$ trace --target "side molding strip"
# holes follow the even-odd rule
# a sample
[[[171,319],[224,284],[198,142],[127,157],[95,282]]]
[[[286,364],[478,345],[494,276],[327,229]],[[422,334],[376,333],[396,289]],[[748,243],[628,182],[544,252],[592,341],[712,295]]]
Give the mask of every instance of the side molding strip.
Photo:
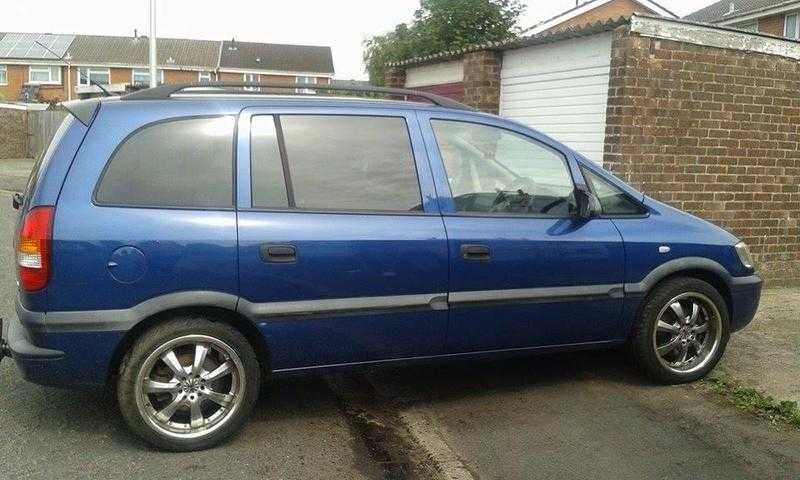
[[[540,301],[549,302],[575,300],[598,297],[604,297],[617,298],[621,297],[622,284],[608,284],[604,285],[594,285],[559,287],[552,287],[521,289],[474,291],[453,292],[449,296],[449,301],[452,305],[478,303],[513,302]]]
[[[317,300],[259,303],[251,303],[241,298],[237,309],[245,315],[252,318],[322,314],[341,314],[362,311],[391,310],[409,308],[429,308],[435,310],[443,310],[442,300],[448,296],[444,293],[428,294],[366,297],[341,298]]]

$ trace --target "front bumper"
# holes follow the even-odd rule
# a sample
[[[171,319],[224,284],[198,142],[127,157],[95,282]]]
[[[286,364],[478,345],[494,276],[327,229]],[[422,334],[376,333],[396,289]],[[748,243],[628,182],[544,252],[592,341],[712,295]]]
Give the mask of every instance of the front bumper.
[[[745,277],[734,277],[730,285],[731,301],[730,323],[731,331],[735,332],[744,328],[753,320],[758,309],[760,301],[763,283],[761,278],[757,275]]]

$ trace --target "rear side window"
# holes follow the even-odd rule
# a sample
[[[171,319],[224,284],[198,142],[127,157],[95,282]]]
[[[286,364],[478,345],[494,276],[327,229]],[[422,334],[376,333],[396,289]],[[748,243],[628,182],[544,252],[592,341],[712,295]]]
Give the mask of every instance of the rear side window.
[[[126,139],[111,158],[97,188],[95,199],[99,204],[126,206],[212,208],[229,208],[233,206],[233,140],[235,119],[230,117],[184,119],[154,124],[143,128]]]
[[[274,119],[266,116],[254,120],[251,134],[252,144],[253,205],[262,208],[277,207],[317,210],[421,211],[421,195],[407,126],[403,118],[392,117],[294,115],[285,115]]]

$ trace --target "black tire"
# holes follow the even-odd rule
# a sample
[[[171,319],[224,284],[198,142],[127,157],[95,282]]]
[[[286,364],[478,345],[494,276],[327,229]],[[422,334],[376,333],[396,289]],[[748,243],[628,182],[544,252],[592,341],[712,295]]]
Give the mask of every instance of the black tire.
[[[677,277],[668,280],[656,287],[647,297],[633,328],[629,341],[629,351],[634,362],[647,374],[656,381],[667,384],[689,383],[705,377],[716,365],[722,356],[730,336],[729,317],[727,305],[721,294],[710,283],[691,277]],[[659,315],[666,311],[677,297],[688,295],[691,302],[692,295],[697,295],[696,299],[700,301],[709,300],[716,309],[719,319],[719,335],[714,335],[710,340],[717,340],[712,344],[717,346],[692,368],[687,371],[678,371],[665,365],[666,360],[662,359],[657,350],[655,338]],[[713,310],[709,305],[708,310],[713,314]],[[677,334],[666,332],[668,336]]]
[[[210,448],[224,441],[239,431],[252,410],[259,395],[261,368],[253,347],[239,331],[225,323],[217,322],[198,316],[180,316],[152,327],[136,340],[122,361],[116,390],[119,407],[126,422],[133,432],[150,444],[159,448],[172,451],[194,451]],[[239,393],[233,406],[227,410],[212,402],[211,409],[216,408],[224,412],[218,426],[205,433],[201,432],[192,438],[181,438],[169,432],[159,430],[156,422],[149,420],[144,405],[150,407],[149,397],[143,397],[142,388],[136,386],[143,368],[150,370],[158,351],[173,342],[188,338],[211,338],[220,343],[219,349],[228,346],[233,354],[225,363],[239,360],[230,369],[243,372],[237,376],[236,388]],[[179,388],[177,393],[164,393],[174,400],[177,395],[184,395],[188,402],[188,392]],[[195,394],[198,404],[208,408],[208,398],[201,404],[199,392]],[[185,345],[181,348],[191,349],[191,345]],[[208,354],[220,355],[216,350]],[[162,369],[167,366],[165,361],[163,365],[159,365]],[[233,384],[232,377],[227,383]],[[187,368],[191,368],[191,360]]]

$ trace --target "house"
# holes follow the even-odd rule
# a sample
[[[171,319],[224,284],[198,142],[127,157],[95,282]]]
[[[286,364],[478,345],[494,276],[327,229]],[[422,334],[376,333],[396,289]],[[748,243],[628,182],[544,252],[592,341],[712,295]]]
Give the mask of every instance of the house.
[[[686,16],[685,19],[696,22],[707,23],[794,39],[800,39],[800,22],[797,17],[800,12],[800,1],[772,0],[721,0]]]
[[[91,82],[103,85],[109,92],[122,93],[132,88],[149,85],[150,77],[148,61],[149,42],[147,37],[135,35],[130,37],[59,34],[22,33],[0,33],[0,98],[10,101],[34,101],[57,102],[100,93],[100,89]],[[170,84],[220,80],[240,82],[326,84],[332,80],[334,73],[331,49],[326,47],[245,42],[159,38],[157,42],[158,82]]]
[[[583,26],[606,20],[611,18],[628,17],[635,13],[642,13],[677,18],[675,14],[654,1],[646,0],[591,0],[582,2],[578,0],[575,7],[537,24],[523,31],[524,35],[533,35],[545,32]]]
[[[503,42],[490,42],[413,58],[390,64],[385,80],[387,85],[437,91],[458,90],[458,98],[478,109],[499,114],[542,131],[628,181],[646,194],[723,226],[751,245],[762,275],[773,284],[800,284],[800,137],[796,134],[800,118],[800,80],[797,76],[800,46],[798,41],[662,16],[635,14],[628,18],[609,19],[593,24],[553,30]]]

